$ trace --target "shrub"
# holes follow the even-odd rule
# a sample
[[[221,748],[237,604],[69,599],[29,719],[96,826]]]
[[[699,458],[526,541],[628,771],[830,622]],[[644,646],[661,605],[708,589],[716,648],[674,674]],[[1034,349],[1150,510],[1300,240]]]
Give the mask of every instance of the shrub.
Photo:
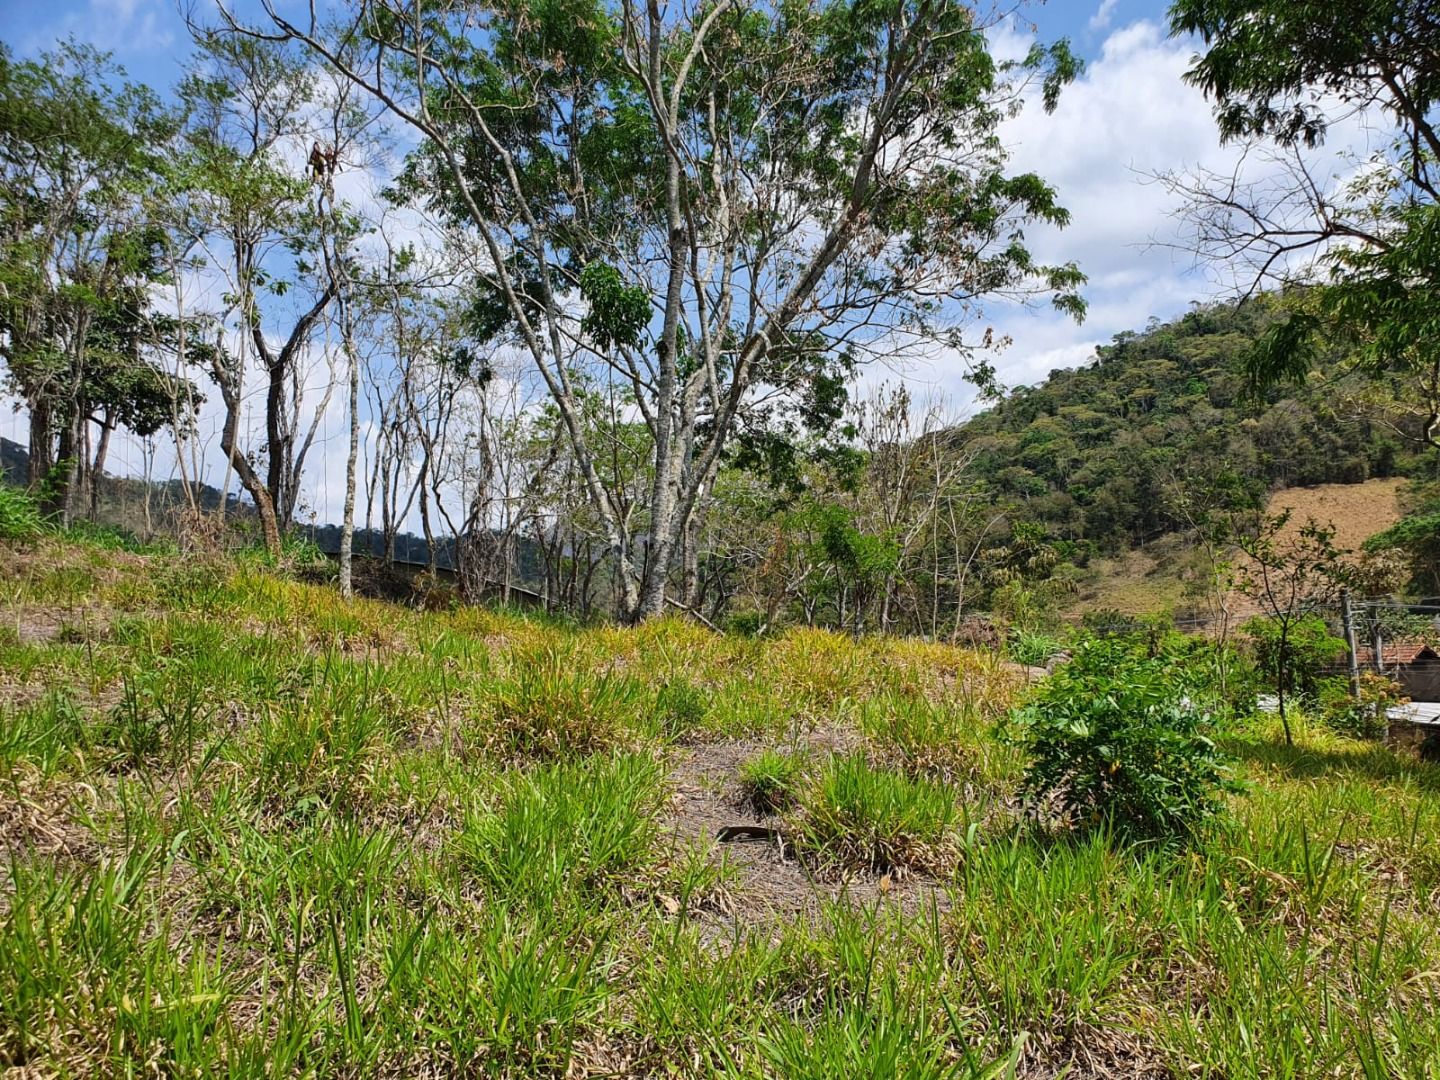
[[[34,496],[25,491],[0,482],[0,539],[13,540],[32,540],[44,532],[44,521]]]
[[[1320,680],[1317,696],[1322,722],[1338,733],[1359,739],[1381,739],[1387,731],[1387,709],[1406,700],[1397,683],[1387,677],[1370,672],[1360,674],[1358,698],[1352,695],[1348,677],[1340,676]]]
[[[1282,642],[1282,626],[1278,620],[1260,617],[1247,621],[1241,629],[1250,639],[1257,669],[1270,686],[1290,696],[1312,701],[1318,692],[1323,670],[1335,664],[1345,651],[1345,641],[1331,634],[1324,619],[1317,614],[1293,620]]]
[[[1235,789],[1224,759],[1208,735],[1212,716],[1186,693],[1186,675],[1170,657],[1142,655],[1122,639],[1092,639],[1079,645],[1072,660],[1040,686],[1029,704],[1014,715],[1030,759],[1024,785],[1035,805],[1055,805],[1071,826],[1086,828],[1105,824],[1139,837],[1175,840],[1194,834],[1222,808],[1224,792]]]
[[[731,615],[725,621],[724,628],[725,632],[739,636],[750,637],[758,636],[768,624],[763,612],[757,611],[743,611]]]

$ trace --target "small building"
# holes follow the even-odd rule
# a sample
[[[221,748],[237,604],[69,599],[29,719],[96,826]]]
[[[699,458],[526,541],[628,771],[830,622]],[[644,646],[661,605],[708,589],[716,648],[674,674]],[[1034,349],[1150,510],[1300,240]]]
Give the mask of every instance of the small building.
[[[1398,682],[1403,693],[1414,702],[1440,702],[1440,651],[1425,642],[1398,642],[1394,643],[1382,643],[1378,669]],[[1373,649],[1368,647],[1357,648],[1357,661],[1361,671],[1374,671],[1377,667]]]

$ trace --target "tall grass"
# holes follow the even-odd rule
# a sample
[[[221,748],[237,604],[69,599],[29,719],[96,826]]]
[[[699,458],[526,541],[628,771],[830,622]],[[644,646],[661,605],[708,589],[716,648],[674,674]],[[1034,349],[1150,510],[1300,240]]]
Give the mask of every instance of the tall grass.
[[[339,597],[251,560],[188,564],[160,553],[114,552],[104,538],[41,538],[0,566],[0,839],[0,1067],[56,1076],[663,1076],[724,1077],[1108,1075],[1236,1077],[1435,1077],[1440,1056],[1440,956],[1433,899],[1440,887],[1440,768],[1308,726],[1292,748],[1263,719],[1224,736],[1250,789],[1189,849],[1162,850],[1099,832],[1080,839],[1035,833],[1010,809],[1024,762],[994,726],[1015,688],[997,659],[930,643],[859,640],[807,630],[765,639],[727,637],[670,619],[631,631],[493,611],[420,612]],[[756,808],[773,813],[787,847],[713,845],[716,824],[752,821]]]

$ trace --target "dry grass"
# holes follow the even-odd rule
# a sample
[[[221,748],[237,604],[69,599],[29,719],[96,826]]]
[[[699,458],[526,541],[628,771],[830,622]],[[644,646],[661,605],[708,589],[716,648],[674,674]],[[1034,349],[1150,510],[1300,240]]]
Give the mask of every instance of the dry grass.
[[[580,630],[541,618],[483,611],[421,612],[339,597],[249,564],[195,564],[58,543],[8,562],[5,623],[49,630],[0,634],[0,685],[35,688],[22,702],[0,702],[0,833],[11,853],[0,874],[0,1066],[21,1075],[654,1077],[971,1076],[1428,1076],[1440,1059],[1436,899],[1440,894],[1440,771],[1377,748],[1306,730],[1293,750],[1265,727],[1231,739],[1254,787],[1233,809],[1232,824],[1187,853],[1036,837],[1012,810],[1021,759],[996,728],[1018,688],[998,658],[943,646],[798,630],[774,639],[731,639],[683,622]],[[747,823],[772,841],[716,845],[717,828]],[[80,610],[110,613],[87,632],[61,631]]]

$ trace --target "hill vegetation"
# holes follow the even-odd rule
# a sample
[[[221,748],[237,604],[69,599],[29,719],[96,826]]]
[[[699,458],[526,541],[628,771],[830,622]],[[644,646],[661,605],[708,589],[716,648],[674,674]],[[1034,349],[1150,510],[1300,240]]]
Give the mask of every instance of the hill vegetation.
[[[1425,467],[1415,444],[1356,409],[1348,414],[1337,394],[1338,362],[1319,375],[1311,386],[1252,392],[1245,367],[1257,341],[1279,315],[1277,298],[1266,296],[1242,305],[1225,303],[1200,306],[1178,319],[1120,335],[1086,366],[1054,372],[1036,387],[1019,388],[961,430],[979,451],[974,467],[1000,501],[1013,503],[1016,514],[1041,523],[1052,536],[1111,554],[1151,542],[1167,533],[1189,527],[1194,503],[1207,499],[1229,506],[1261,505],[1275,488],[1358,482],[1404,474]]]

